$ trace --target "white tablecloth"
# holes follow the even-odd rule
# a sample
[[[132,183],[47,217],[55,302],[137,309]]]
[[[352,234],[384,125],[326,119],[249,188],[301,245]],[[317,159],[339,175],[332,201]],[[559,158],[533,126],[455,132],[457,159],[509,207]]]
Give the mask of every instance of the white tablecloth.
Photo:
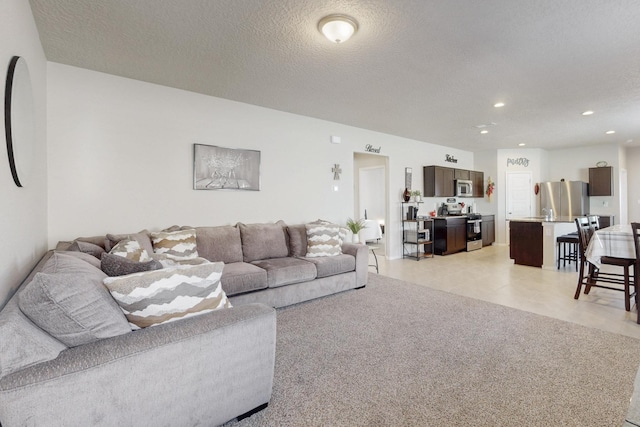
[[[601,266],[600,261],[601,257],[605,256],[621,258],[635,259],[635,250],[632,231],[630,224],[619,224],[595,231],[588,246],[586,253],[587,260],[599,268]]]

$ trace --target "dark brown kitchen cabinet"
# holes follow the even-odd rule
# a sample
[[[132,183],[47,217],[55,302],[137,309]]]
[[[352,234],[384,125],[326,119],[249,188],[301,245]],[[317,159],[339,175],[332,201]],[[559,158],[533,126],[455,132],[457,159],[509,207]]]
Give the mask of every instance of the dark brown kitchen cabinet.
[[[515,221],[513,220],[509,222],[510,243],[510,258],[513,259],[515,264],[528,266],[541,267],[543,263],[543,228],[541,222],[529,221]]]
[[[467,170],[455,169],[454,172],[454,179],[459,180],[457,179],[464,180],[470,180],[470,172],[472,171]]]
[[[434,221],[434,232],[435,236],[434,247],[434,252],[439,255],[445,255],[455,253],[466,250],[467,236],[467,221],[466,217],[451,217],[447,218],[436,218]]]
[[[483,247],[493,244],[495,241],[495,215],[482,215],[481,231]]]
[[[613,196],[613,168],[610,166],[603,167],[589,168],[589,196]]]
[[[477,197],[481,198],[484,197],[484,173],[479,171],[470,171],[470,179],[473,183],[473,197]]]
[[[437,166],[426,166],[423,168],[424,178],[424,197],[455,197],[454,178],[454,170],[455,169]]]

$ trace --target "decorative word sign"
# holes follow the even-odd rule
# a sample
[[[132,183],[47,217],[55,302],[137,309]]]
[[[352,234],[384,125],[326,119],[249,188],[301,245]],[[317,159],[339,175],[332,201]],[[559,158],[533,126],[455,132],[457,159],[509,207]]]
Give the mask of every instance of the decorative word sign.
[[[456,163],[459,161],[454,156],[447,154],[445,156],[445,161],[452,163]]]
[[[377,148],[374,148],[371,144],[367,144],[365,147],[365,151],[375,153],[380,153],[381,149],[381,146]]]
[[[528,167],[529,163],[529,159],[521,157],[522,158],[512,159],[511,158],[507,159],[507,167],[512,166],[518,165],[521,166]]]

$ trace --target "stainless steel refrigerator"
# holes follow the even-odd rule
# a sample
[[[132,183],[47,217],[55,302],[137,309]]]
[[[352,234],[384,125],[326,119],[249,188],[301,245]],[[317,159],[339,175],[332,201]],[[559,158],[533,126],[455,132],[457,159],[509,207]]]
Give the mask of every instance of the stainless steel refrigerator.
[[[582,216],[588,214],[589,208],[588,183],[580,181],[564,181],[560,182],[544,182],[540,183],[540,192],[539,215],[542,216],[548,214],[548,209],[552,208],[554,217],[569,217]],[[547,208],[547,212],[542,210]]]

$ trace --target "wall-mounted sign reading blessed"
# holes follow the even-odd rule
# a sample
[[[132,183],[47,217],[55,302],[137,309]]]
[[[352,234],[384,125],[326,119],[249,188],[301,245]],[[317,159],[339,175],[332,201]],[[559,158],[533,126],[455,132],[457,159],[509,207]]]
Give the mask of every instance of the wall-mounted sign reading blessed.
[[[447,154],[445,156],[445,161],[448,162],[452,163],[456,163],[459,161],[454,156]]]
[[[528,167],[529,163],[529,159],[521,157],[521,158],[514,159],[510,158],[507,159],[507,167],[512,166],[519,166]]]
[[[258,191],[260,187],[260,151],[240,149],[234,149],[198,144],[194,144],[194,190],[216,190],[221,189]]]
[[[371,144],[367,144],[365,147],[365,151],[375,153],[380,153],[381,149],[381,146],[377,148],[374,148]]]

